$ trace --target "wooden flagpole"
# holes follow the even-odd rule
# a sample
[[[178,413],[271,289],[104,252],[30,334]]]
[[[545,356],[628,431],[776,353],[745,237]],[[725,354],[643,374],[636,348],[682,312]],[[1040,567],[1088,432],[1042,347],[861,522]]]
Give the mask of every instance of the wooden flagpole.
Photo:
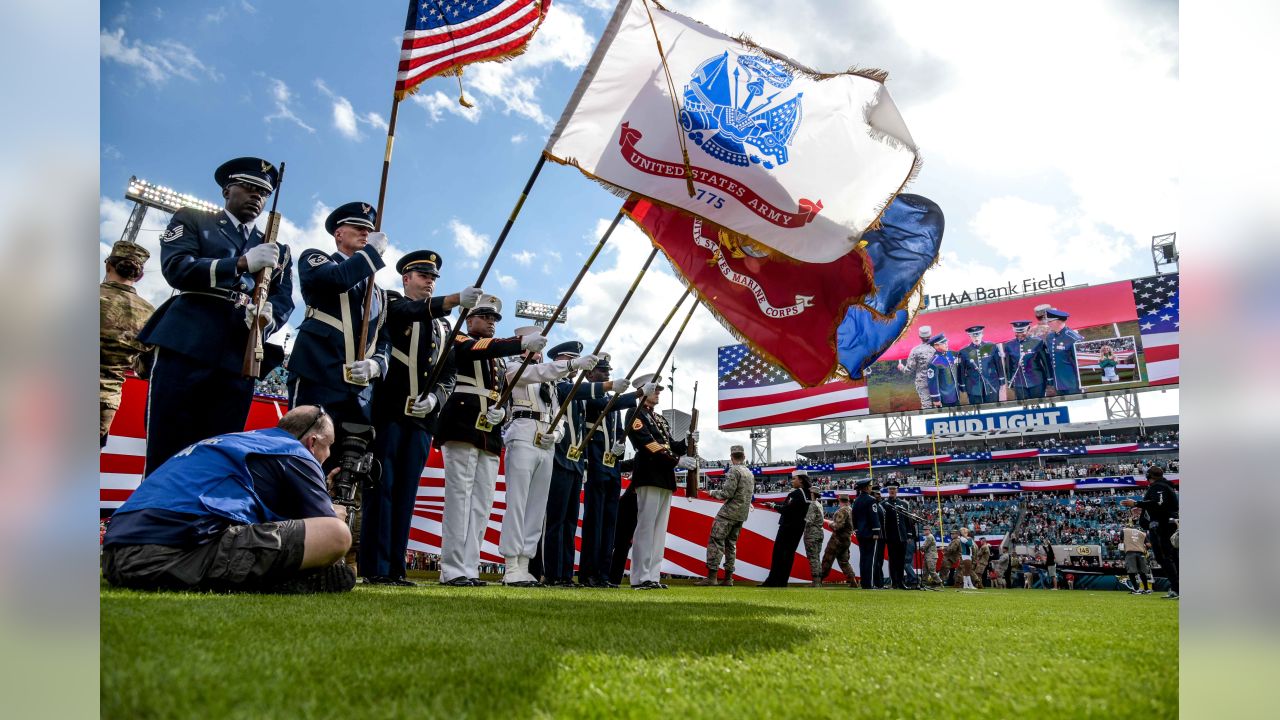
[[[393,92],[393,103],[390,115],[377,203],[377,213],[374,226],[374,232],[380,231],[384,215],[385,199],[391,161],[400,100]],[[363,315],[356,356],[358,361],[365,358],[373,299],[377,291],[376,283],[373,275],[371,275],[366,290]]]
[[[933,433],[930,433],[931,444],[933,457],[932,457],[935,476],[935,492],[937,503],[937,508],[939,527],[939,541],[941,541],[944,535],[940,489],[940,482],[938,465],[936,447],[936,439]]]

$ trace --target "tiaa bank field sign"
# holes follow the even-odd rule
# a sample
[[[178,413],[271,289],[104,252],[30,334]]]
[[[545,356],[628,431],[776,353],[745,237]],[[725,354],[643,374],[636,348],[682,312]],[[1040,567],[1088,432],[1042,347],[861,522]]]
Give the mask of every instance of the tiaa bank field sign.
[[[1069,413],[1065,406],[1045,409],[1012,411],[956,417],[934,418],[926,418],[926,430],[929,434],[940,435],[980,432],[996,430],[1023,430],[1069,424]]]

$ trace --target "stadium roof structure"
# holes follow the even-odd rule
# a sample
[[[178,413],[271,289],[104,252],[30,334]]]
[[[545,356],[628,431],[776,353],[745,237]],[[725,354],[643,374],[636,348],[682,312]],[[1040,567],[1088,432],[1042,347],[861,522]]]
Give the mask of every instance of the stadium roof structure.
[[[1179,425],[1179,415],[1150,418],[1131,418],[1083,422],[1019,430],[1002,429],[975,433],[960,433],[934,436],[934,440],[946,442],[971,442],[1007,438],[1031,438],[1055,436],[1067,433],[1106,433],[1123,430],[1142,428],[1159,428]],[[810,445],[799,448],[796,452],[799,456],[819,455],[823,453],[865,450],[866,442],[853,442]],[[881,449],[918,446],[932,441],[929,435],[900,438],[871,440],[872,449]]]

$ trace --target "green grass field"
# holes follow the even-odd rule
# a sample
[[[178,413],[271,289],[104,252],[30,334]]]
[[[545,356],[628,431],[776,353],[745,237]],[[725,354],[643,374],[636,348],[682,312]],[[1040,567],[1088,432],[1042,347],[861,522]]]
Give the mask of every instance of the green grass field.
[[[1117,592],[1058,591],[868,592],[836,587],[775,589],[674,587],[667,591],[454,588],[426,585],[416,589],[366,588],[341,596],[232,596],[142,593],[104,589],[101,594],[101,706],[103,718],[488,717],[520,718],[613,717],[820,717],[983,718],[1176,717],[1178,709],[1178,608],[1174,601]]]

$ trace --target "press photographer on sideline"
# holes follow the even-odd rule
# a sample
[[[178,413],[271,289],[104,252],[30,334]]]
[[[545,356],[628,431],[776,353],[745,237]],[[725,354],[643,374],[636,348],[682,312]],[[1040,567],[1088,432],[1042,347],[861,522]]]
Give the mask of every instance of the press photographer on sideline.
[[[115,513],[103,541],[103,574],[111,585],[142,590],[197,590],[290,593],[349,591],[355,584],[354,572],[342,562],[352,540],[340,510],[331,503],[322,467],[334,440],[333,421],[320,406],[303,405],[284,415],[275,428],[221,435],[188,446],[156,469]]]

